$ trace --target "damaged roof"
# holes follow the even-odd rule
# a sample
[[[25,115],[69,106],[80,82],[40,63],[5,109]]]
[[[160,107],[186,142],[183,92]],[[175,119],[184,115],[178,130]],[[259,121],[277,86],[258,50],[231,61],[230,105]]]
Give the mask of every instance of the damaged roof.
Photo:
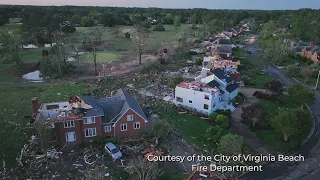
[[[207,85],[214,88],[215,87],[219,88],[220,84],[215,80],[211,80],[213,81],[210,81]]]
[[[116,117],[119,117],[126,113],[130,108],[133,110],[143,118],[147,121],[147,118],[139,105],[139,104],[136,99],[121,89],[117,91],[117,93],[112,97],[103,98],[99,98],[88,96],[77,96],[81,99],[87,104],[93,107],[92,109],[87,109],[86,108],[84,117],[101,116],[103,116],[102,122],[105,123],[115,122],[118,118]]]
[[[232,81],[232,79],[228,74],[227,75],[225,71],[220,68],[215,68],[217,69],[213,69],[212,72],[213,74],[221,80],[226,79],[224,80],[228,83]]]
[[[231,43],[230,39],[228,39],[220,38],[219,40],[219,44],[221,44],[230,45]]]

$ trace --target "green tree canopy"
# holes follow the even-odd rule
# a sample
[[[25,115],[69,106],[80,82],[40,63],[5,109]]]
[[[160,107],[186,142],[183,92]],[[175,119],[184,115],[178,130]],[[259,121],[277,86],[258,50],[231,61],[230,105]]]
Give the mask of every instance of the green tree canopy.
[[[242,153],[242,150],[244,142],[243,138],[241,136],[234,134],[225,134],[220,140],[219,146],[218,149],[219,152],[225,155],[229,155],[230,156],[234,155],[238,155]]]
[[[294,101],[295,102],[300,105],[301,105],[301,108],[303,108],[303,105],[306,103],[312,103],[314,100],[314,94],[310,92],[305,88],[302,86],[298,84],[293,85],[295,86],[290,87],[288,91],[290,96],[291,96]]]
[[[94,24],[92,18],[85,16],[83,16],[81,20],[81,25],[84,27],[92,27]]]

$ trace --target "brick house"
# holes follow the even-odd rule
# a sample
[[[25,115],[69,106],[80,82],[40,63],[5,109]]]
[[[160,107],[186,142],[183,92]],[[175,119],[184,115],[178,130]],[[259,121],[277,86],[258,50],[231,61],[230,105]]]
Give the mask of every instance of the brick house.
[[[47,103],[40,105],[37,100],[37,98],[32,98],[33,112],[36,121],[45,121],[50,123],[55,135],[55,137],[60,146],[64,146],[66,144],[85,144],[92,141],[92,140],[107,137],[133,137],[138,136],[142,133],[148,122],[147,118],[136,99],[124,91],[120,89],[113,97],[97,98],[90,96],[76,96],[72,98],[67,102],[61,102]]]
[[[310,46],[303,48],[301,53],[300,55],[309,59],[319,64],[320,62],[320,56],[319,58],[320,52],[320,47],[313,44],[313,42],[310,42]]]

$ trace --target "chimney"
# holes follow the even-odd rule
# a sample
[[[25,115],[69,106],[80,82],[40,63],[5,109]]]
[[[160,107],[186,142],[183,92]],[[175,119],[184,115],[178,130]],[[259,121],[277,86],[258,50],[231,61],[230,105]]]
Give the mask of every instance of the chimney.
[[[310,46],[313,46],[314,44],[314,42],[312,40],[310,43]]]
[[[38,101],[37,97],[33,97],[32,100],[32,105],[33,113],[34,117],[38,112],[39,107],[40,109],[40,105]]]

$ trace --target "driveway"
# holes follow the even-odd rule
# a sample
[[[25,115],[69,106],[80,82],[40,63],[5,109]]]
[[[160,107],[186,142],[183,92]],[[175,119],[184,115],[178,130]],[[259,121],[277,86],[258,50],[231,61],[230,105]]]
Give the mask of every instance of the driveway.
[[[312,111],[315,118],[315,128],[309,140],[297,150],[295,154],[300,154],[305,157],[305,161],[297,162],[278,162],[270,163],[264,166],[262,172],[254,172],[248,173],[239,179],[250,180],[255,180],[259,179],[268,180],[280,180],[278,179],[291,180],[301,179],[304,180],[316,180],[320,179],[320,169],[319,171],[320,163],[320,130],[319,126],[320,110],[320,96],[316,95],[314,103],[309,106]],[[273,65],[269,65],[266,71],[273,78],[278,80],[288,87],[296,83],[293,79],[286,77],[283,72]]]

